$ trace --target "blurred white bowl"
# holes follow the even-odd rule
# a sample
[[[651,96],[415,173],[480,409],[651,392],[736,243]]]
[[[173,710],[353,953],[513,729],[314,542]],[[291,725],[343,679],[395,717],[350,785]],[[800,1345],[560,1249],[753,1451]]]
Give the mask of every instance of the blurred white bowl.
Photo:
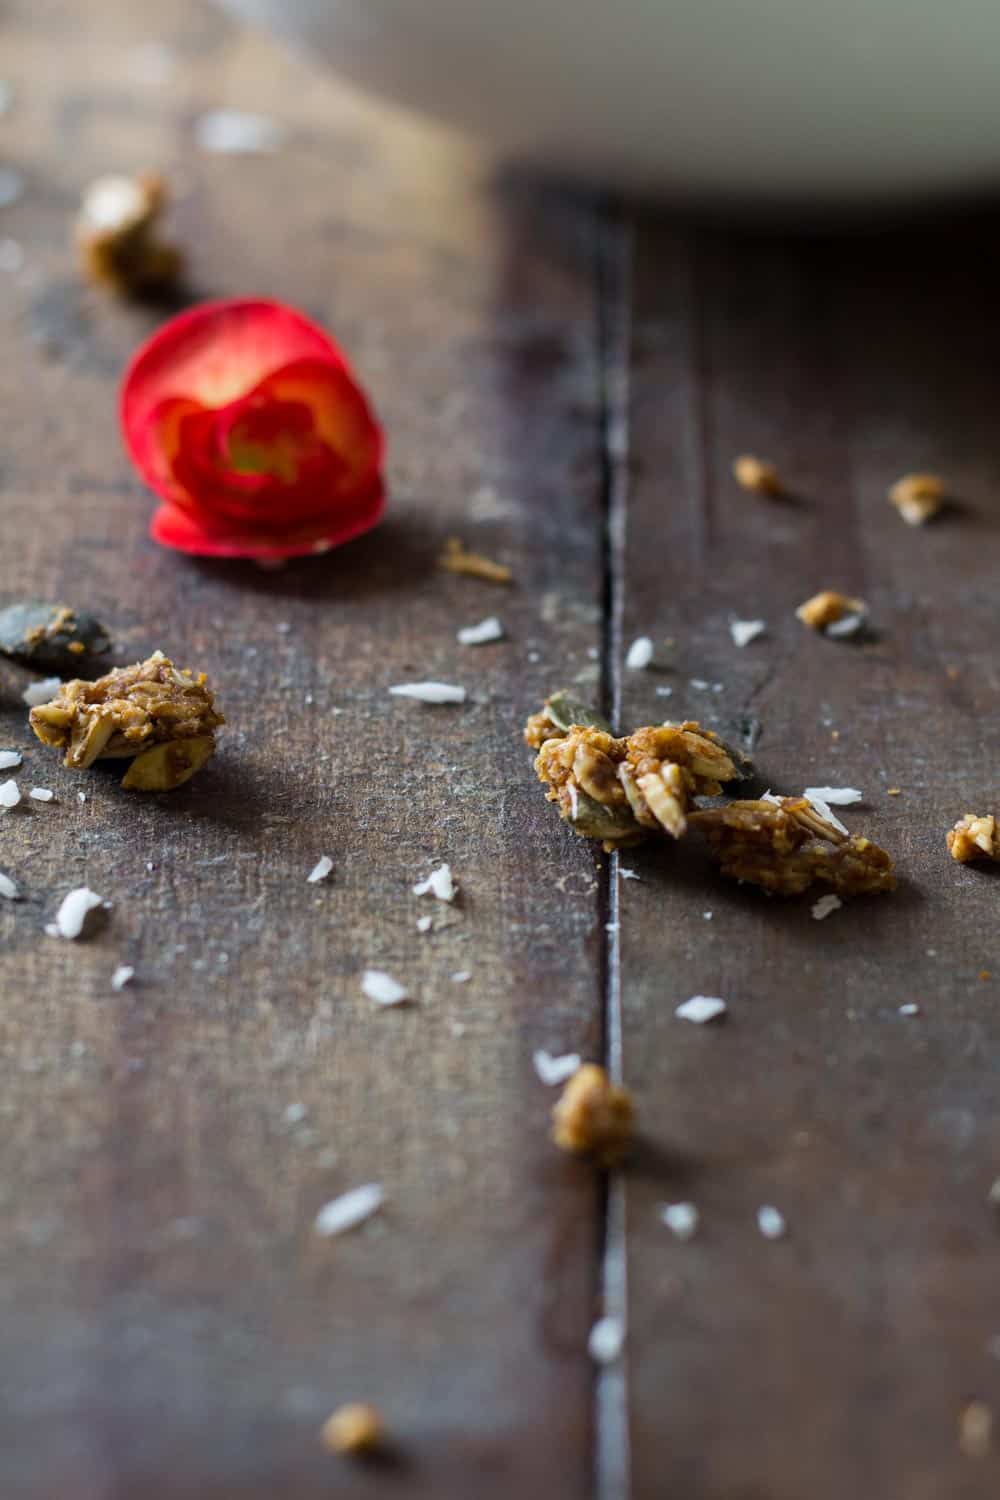
[[[223,0],[230,9],[308,44],[351,80],[482,136],[515,158],[613,184],[678,197],[729,199],[894,201],[981,189],[1000,183],[1000,0],[708,0]]]

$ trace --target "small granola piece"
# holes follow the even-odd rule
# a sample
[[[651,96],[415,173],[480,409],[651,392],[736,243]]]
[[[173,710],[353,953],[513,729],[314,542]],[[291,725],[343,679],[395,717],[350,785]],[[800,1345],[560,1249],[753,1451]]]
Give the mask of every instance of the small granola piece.
[[[121,295],[130,295],[175,281],[184,263],[177,247],[157,239],[158,223],[168,203],[165,181],[156,173],[141,173],[133,177],[113,175],[99,178],[87,188],[75,227],[75,239],[83,271],[92,282],[106,285]]]
[[[368,1403],[352,1402],[339,1407],[324,1423],[319,1436],[323,1446],[332,1452],[347,1455],[355,1455],[369,1453],[381,1444],[383,1437],[383,1424],[380,1414],[374,1406]]]
[[[453,537],[447,539],[444,550],[439,559],[439,566],[446,570],[456,573],[475,577],[491,582],[505,584],[512,582],[512,572],[509,567],[492,561],[481,555],[467,550],[459,538]]]
[[[548,787],[547,798],[556,803],[562,816],[580,836],[603,839],[606,849],[625,846],[640,840],[642,832],[627,803],[625,790],[618,778],[618,771],[625,754],[625,742],[601,730],[576,725],[564,736],[544,740],[535,762],[536,773]]]
[[[737,456],[732,466],[733,475],[739,485],[747,490],[762,494],[777,495],[782,492],[782,486],[775,464],[748,454]]]
[[[903,520],[911,526],[923,525],[940,510],[946,495],[946,486],[940,476],[930,473],[911,473],[903,476],[890,487],[887,498],[897,509]]]
[[[985,1459],[989,1454],[992,1446],[993,1418],[991,1409],[982,1400],[973,1400],[964,1407],[959,1418],[959,1446],[965,1456],[974,1459]]]
[[[816,881],[830,885],[838,895],[847,896],[892,890],[895,886],[892,861],[888,854],[865,837],[848,835],[820,816],[806,797],[789,797],[755,801],[735,801],[722,808],[698,811],[689,815],[689,823],[704,833],[724,875],[759,885],[770,892],[787,895],[800,894]]]
[[[159,650],[144,662],[111,672],[93,682],[76,679],[61,685],[54,699],[31,708],[30,725],[43,743],[65,749],[64,765],[76,769],[86,769],[98,758],[136,758],[122,784],[128,789],[170,790],[187,780],[210,758],[215,748],[214,730],[226,721],[214,706],[214,696],[203,672],[195,676],[189,670],[179,671]]]
[[[978,815],[967,812],[946,835],[947,847],[953,859],[963,863],[982,858],[1000,860],[1000,839],[997,834],[996,820],[993,815]]]
[[[603,1067],[588,1063],[581,1066],[570,1078],[553,1110],[553,1142],[563,1150],[581,1153],[592,1153],[599,1162],[610,1165],[619,1159],[629,1146],[633,1134],[634,1110],[631,1096],[627,1090],[613,1085]]]
[[[802,622],[814,630],[823,631],[844,621],[858,619],[863,621],[868,608],[862,600],[829,590],[824,590],[811,597],[798,607],[795,612]]]

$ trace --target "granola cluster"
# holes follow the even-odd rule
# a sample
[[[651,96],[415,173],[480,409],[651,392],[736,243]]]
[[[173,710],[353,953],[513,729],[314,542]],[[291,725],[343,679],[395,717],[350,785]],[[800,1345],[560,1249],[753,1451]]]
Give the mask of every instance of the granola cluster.
[[[963,863],[978,859],[1000,860],[1000,837],[997,832],[996,821],[994,815],[978,815],[967,812],[946,835],[947,847],[953,858]]]
[[[65,750],[64,765],[76,769],[86,769],[98,758],[133,758],[133,763],[121,785],[132,790],[170,790],[188,780],[210,757],[215,748],[215,730],[226,721],[216,709],[205,675],[180,670],[159,650],[144,662],[111,672],[93,682],[77,679],[63,684],[53,701],[32,708],[29,721],[38,738],[45,744]]]
[[[856,618],[860,623],[867,611],[867,607],[863,600],[831,590],[823,590],[802,603],[795,612],[802,623],[817,631],[824,631]]]
[[[610,1165],[619,1160],[631,1143],[634,1125],[634,1105],[629,1091],[613,1085],[602,1067],[589,1063],[583,1065],[571,1076],[553,1110],[553,1141],[562,1150],[579,1153],[592,1153],[603,1165]]]
[[[923,525],[941,509],[946,496],[946,487],[942,477],[931,473],[912,473],[903,476],[891,486],[888,492],[888,499],[896,508],[903,520],[911,526]]]
[[[111,175],[96,179],[85,192],[75,228],[75,239],[83,271],[89,279],[126,295],[162,286],[177,278],[183,264],[179,249],[158,239],[159,222],[168,202],[166,183],[155,173],[140,173],[134,177]]]
[[[797,895],[816,882],[827,884],[838,895],[859,895],[891,890],[896,885],[890,856],[866,837],[848,835],[820,816],[806,797],[787,797],[779,799],[734,801],[725,806],[692,813],[689,822],[705,836],[725,875],[783,895]]]

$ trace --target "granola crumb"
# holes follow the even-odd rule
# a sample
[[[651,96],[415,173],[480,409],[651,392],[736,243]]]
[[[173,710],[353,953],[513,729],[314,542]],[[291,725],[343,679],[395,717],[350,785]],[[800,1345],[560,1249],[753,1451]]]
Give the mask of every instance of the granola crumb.
[[[990,980],[992,976],[990,970],[982,969],[979,974],[979,979],[984,982]]]
[[[179,249],[158,239],[159,222],[169,200],[165,183],[158,174],[147,172],[135,176],[111,175],[99,178],[86,189],[75,227],[75,240],[82,269],[89,280],[107,286],[119,294],[128,295],[164,285],[178,278],[183,262]]]
[[[733,475],[739,485],[748,491],[775,496],[782,493],[782,486],[776,466],[770,462],[749,454],[742,454],[733,461],[732,469]]]
[[[593,1154],[600,1163],[609,1165],[620,1159],[632,1140],[635,1107],[628,1091],[612,1084],[605,1070],[596,1064],[587,1063],[580,1066],[568,1081],[553,1111],[553,1141],[561,1149],[572,1152]]]
[[[886,794],[893,797],[901,795],[901,788],[897,787],[887,788]]]
[[[910,526],[923,525],[940,510],[946,496],[946,486],[941,477],[931,473],[911,473],[903,476],[889,488],[887,498],[896,508],[903,520]]]
[[[960,675],[960,670],[957,666],[951,665],[946,668],[946,676],[949,681],[957,681]]]
[[[991,1409],[982,1400],[975,1400],[964,1406],[959,1419],[959,1446],[965,1456],[976,1459],[986,1458],[991,1451],[993,1420]]]
[[[864,601],[833,590],[823,590],[803,602],[795,611],[797,618],[813,630],[827,631],[830,627],[857,620],[859,626],[868,611]],[[841,629],[840,634],[849,633]]]
[[[383,1422],[377,1409],[369,1403],[352,1402],[339,1407],[324,1423],[320,1435],[321,1442],[328,1451],[344,1455],[355,1455],[369,1453],[379,1446],[384,1436]]]
[[[866,837],[847,834],[804,797],[775,797],[770,794],[759,800],[734,801],[723,807],[697,811],[689,815],[689,823],[705,835],[724,875],[758,885],[774,894],[797,895],[817,881],[830,886],[835,894],[847,896],[893,890],[895,886],[891,857]]]
[[[512,571],[508,566],[497,563],[477,553],[467,550],[461,540],[456,537],[449,537],[446,542],[444,550],[438,560],[439,566],[448,571],[474,577],[494,583],[507,584],[512,581]]]
[[[978,815],[967,812],[946,835],[946,843],[953,860],[964,863],[978,859],[1000,860],[1000,838],[997,833],[996,820],[992,814]]]

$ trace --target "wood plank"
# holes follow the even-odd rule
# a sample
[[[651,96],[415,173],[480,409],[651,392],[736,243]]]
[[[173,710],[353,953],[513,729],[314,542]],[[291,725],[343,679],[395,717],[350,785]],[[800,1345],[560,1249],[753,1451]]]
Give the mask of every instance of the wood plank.
[[[602,583],[596,208],[498,178],[489,159],[368,103],[192,0],[169,0],[151,13],[121,0],[81,9],[65,0],[15,0],[3,8],[3,71],[19,96],[0,145],[26,179],[0,227],[26,251],[22,273],[0,273],[0,481],[4,520],[0,599],[29,591],[94,607],[132,658],[158,646],[211,674],[230,723],[219,758],[187,790],[159,799],[129,798],[114,772],[73,776],[32,740],[10,671],[0,736],[26,753],[22,783],[51,786],[58,800],[4,818],[0,864],[24,885],[26,900],[0,909],[0,1042],[4,1063],[0,1243],[0,1490],[13,1500],[353,1495],[379,1491],[387,1472],[349,1469],[319,1450],[316,1427],[342,1399],[374,1399],[399,1440],[409,1495],[584,1494],[589,1487],[591,1371],[584,1347],[593,1312],[597,1202],[590,1172],[556,1157],[546,1139],[551,1096],[532,1075],[533,1048],[594,1050],[599,1044],[601,919],[593,856],[547,817],[518,734],[525,709],[566,674],[593,681]],[[374,394],[390,438],[392,507],[383,529],[342,553],[266,575],[249,566],[198,564],[157,549],[145,537],[149,501],[121,456],[115,423],[116,380],[126,357],[162,314],[118,306],[78,285],[66,241],[79,190],[102,171],[160,166],[182,191],[175,217],[199,295],[270,293],[304,307],[341,337]],[[277,156],[239,159],[197,155],[190,128],[199,111],[225,104],[275,115],[291,132]],[[386,1185],[385,1214],[351,1237],[319,1245],[310,1226],[324,1200],[369,1179]],[[62,893],[84,880],[114,904],[102,933],[73,946],[42,935]],[[512,564],[518,583],[506,593],[434,569],[443,539],[453,531]],[[411,884],[444,858],[453,864],[462,900],[432,936],[418,935]],[[468,684],[467,707],[435,710],[389,698],[390,682],[436,676]],[[368,964],[405,977],[420,1003],[376,1014],[358,988]],[[498,610],[510,639],[473,653],[455,644],[455,629]],[[134,49],[153,39],[170,47],[176,66],[163,86],[140,78]],[[331,883],[314,889],[304,877],[323,851],[336,862]],[[108,982],[119,961],[135,965],[136,982],[117,996]]]
[[[1000,1021],[995,880],[950,862],[943,833],[965,809],[995,807],[999,377],[994,356],[996,220],[981,220],[838,240],[728,236],[640,220],[637,231],[624,636],[675,637],[669,672],[625,675],[623,714],[629,722],[688,715],[729,727],[749,713],[761,721],[757,758],[763,782],[784,793],[819,784],[860,786],[866,799],[845,817],[896,855],[902,884],[895,895],[856,901],[820,924],[809,917],[810,897],[788,903],[722,882],[696,850],[646,849],[626,857],[643,878],[621,886],[625,1076],[635,1089],[649,1147],[628,1180],[630,1352],[634,1494],[703,1500],[841,1500],[846,1495],[980,1498],[997,1493],[998,1457],[971,1459],[958,1448],[959,1413],[974,1398],[1000,1412],[1000,1366],[989,1345],[1000,1328],[996,1221],[985,1201],[1000,1149],[995,1070]],[[855,646],[814,637],[793,618],[793,607],[821,586],[861,593],[871,606],[877,638]],[[953,480],[962,504],[922,531],[906,528],[885,501],[886,485],[905,470],[937,469]],[[728,473],[733,456],[749,450],[774,459],[796,497],[774,502],[740,492]],[[724,996],[731,1009],[725,1024],[700,1029],[675,1019],[674,1007],[694,992]],[[659,1203],[693,1199],[703,1220],[698,1238],[681,1245],[658,1221]],[[739,652],[729,639],[728,617],[767,618],[768,635]],[[759,1205],[776,1204],[788,1221],[787,1239],[766,1243],[754,1224]],[[920,1003],[919,1018],[898,1015],[906,1001]]]

